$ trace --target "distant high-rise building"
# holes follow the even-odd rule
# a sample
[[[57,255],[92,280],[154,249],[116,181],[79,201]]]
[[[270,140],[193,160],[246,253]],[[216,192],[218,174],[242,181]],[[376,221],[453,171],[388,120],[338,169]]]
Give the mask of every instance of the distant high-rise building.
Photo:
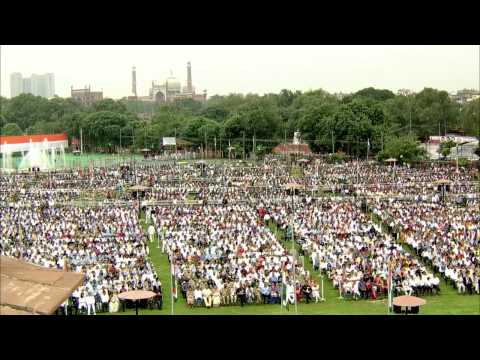
[[[55,95],[55,78],[53,73],[49,73],[47,74],[48,78],[48,97],[54,97]]]
[[[23,88],[22,93],[29,94],[33,94],[32,87],[32,83],[31,78],[25,78],[22,80]]]
[[[33,74],[30,78],[22,78],[21,73],[13,73],[10,80],[11,82],[11,97],[17,96],[23,93],[29,93],[33,95],[42,97],[49,98],[53,97],[55,93],[54,74],[53,73],[49,73],[42,75]]]
[[[23,93],[23,83],[22,74],[17,72],[18,73],[12,73],[10,76],[10,80],[11,96],[12,98],[17,96]]]

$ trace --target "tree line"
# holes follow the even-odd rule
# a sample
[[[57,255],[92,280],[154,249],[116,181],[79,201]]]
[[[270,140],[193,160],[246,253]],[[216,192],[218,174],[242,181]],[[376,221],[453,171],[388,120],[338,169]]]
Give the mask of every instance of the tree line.
[[[354,156],[365,156],[367,152],[385,157],[396,155],[391,151],[426,140],[431,135],[442,135],[449,132],[460,132],[466,135],[480,136],[480,125],[479,121],[480,99],[461,105],[451,100],[446,91],[427,88],[416,94],[407,96],[395,94],[388,90],[368,88],[340,98],[321,89],[305,92],[285,90],[261,96],[254,94],[232,94],[225,96],[211,96],[205,104],[188,99],[169,104],[151,104],[138,101],[105,99],[88,107],[75,103],[72,99],[55,97],[49,100],[29,94],[23,94],[11,99],[0,98],[0,120],[2,135],[11,135],[66,132],[70,138],[79,138],[81,128],[83,132],[84,147],[88,151],[114,151],[119,148],[142,148],[159,149],[163,136],[175,136],[191,142],[195,147],[212,147],[215,142],[220,150],[230,146],[240,148],[245,144],[246,153],[260,149],[267,151],[286,140],[290,142],[295,131],[300,131],[302,138],[316,152],[342,152]],[[253,148],[253,137],[258,148]]]

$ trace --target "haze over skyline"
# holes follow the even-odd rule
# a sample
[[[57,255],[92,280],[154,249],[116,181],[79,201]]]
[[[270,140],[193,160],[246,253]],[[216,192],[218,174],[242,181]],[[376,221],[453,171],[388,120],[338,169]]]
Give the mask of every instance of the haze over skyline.
[[[79,46],[24,46],[2,45],[1,74],[1,96],[10,97],[10,73],[19,72],[23,75],[54,73],[56,94],[62,97],[70,97],[70,87],[79,88],[90,85],[93,91],[103,90],[104,96],[116,99],[131,95],[131,69],[135,65],[137,73],[137,90],[139,96],[147,95],[152,81],[161,82],[172,73],[182,84],[186,84],[186,65],[189,60],[192,65],[193,84],[199,94],[206,88],[209,97],[213,95],[226,95],[230,93],[277,93],[282,89],[307,91],[321,88],[331,93],[340,92],[354,92],[367,87],[396,91],[403,88],[420,91],[425,87],[431,87],[452,92],[466,88],[479,89],[479,45],[459,46],[393,46],[325,46],[321,45],[309,46],[290,45],[278,46],[232,46],[171,45]]]

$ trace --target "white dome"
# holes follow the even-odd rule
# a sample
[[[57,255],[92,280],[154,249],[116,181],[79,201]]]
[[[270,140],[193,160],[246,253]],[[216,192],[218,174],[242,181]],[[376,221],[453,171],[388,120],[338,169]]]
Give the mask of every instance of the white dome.
[[[181,85],[179,81],[174,77],[170,77],[166,79],[166,82],[168,86],[168,91],[181,91]]]

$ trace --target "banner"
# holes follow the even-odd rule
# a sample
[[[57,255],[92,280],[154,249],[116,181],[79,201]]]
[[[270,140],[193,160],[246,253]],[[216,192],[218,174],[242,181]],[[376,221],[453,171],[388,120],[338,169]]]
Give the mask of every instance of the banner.
[[[175,146],[176,144],[176,138],[174,137],[163,137],[163,142],[162,140],[163,146],[167,145],[171,145]]]

